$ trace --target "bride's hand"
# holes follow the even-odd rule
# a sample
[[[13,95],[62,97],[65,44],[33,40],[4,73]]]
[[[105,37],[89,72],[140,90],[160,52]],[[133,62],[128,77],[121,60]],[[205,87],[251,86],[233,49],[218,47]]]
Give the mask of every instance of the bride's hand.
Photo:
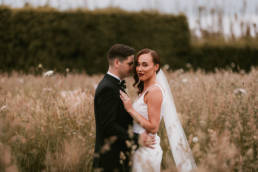
[[[126,94],[122,91],[120,89],[120,97],[123,103],[125,108],[128,112],[133,108],[132,105],[131,101],[127,94]]]

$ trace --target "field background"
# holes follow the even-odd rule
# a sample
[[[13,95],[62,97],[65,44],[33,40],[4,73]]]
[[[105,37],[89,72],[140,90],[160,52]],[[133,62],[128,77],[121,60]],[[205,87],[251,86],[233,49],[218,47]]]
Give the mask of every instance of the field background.
[[[112,40],[108,43],[98,41],[103,38],[101,34],[92,32],[92,39],[84,39],[85,33],[72,30],[80,28],[73,24],[65,24],[63,16],[70,18],[72,13],[77,18],[87,12],[97,14],[103,10],[106,13],[115,12],[128,13],[116,8],[118,1],[106,0],[106,9],[98,10],[98,0],[36,0],[1,0],[0,5],[0,38],[0,108],[0,172],[75,172],[79,171],[87,172],[92,170],[92,163],[95,140],[95,123],[93,107],[93,100],[95,89],[104,74],[94,74],[97,70],[105,71],[105,54],[108,46],[122,39],[120,35],[112,34],[101,25],[93,17],[94,26],[107,36],[106,40]],[[195,1],[171,0],[157,1],[149,0],[137,5],[137,9],[149,11],[153,15],[170,12],[164,11],[164,7],[173,8],[171,12],[175,15],[183,13],[187,18],[189,29],[175,35],[180,37],[185,33],[188,37],[181,40],[187,41],[176,48],[188,48],[179,54],[185,58],[172,58],[171,54],[163,58],[168,58],[172,60],[170,66],[163,64],[171,88],[178,113],[189,142],[198,167],[197,171],[226,172],[230,171],[239,172],[253,172],[258,170],[258,53],[258,25],[257,21],[258,9],[256,0],[233,0],[229,1],[219,0],[210,1],[204,0]],[[167,137],[162,120],[159,134],[163,151],[162,171],[176,171],[173,159],[169,150]],[[47,37],[45,33],[52,33],[45,27],[41,27],[37,24],[43,21],[41,13],[54,12],[53,18],[62,17],[53,22],[46,20],[46,24],[54,24],[54,29],[49,46],[45,46]],[[132,87],[133,79],[129,77],[127,81],[129,96],[136,99],[136,90]],[[153,42],[145,39],[146,45],[130,37],[132,46],[137,43],[139,50]],[[91,60],[95,55],[99,57],[97,68],[88,62],[85,57]],[[99,48],[101,52],[92,52],[94,43],[101,43],[107,48]],[[34,23],[32,19],[34,11],[41,16]],[[132,30],[126,25],[135,26],[126,20],[124,30]],[[42,75],[49,70],[53,70],[55,74],[48,76]],[[32,44],[29,37],[40,39]],[[84,73],[90,66],[93,72]],[[81,21],[72,19],[72,21],[84,25]],[[171,46],[162,52],[169,51],[175,46]],[[13,20],[14,27],[7,28]],[[162,36],[161,42],[167,45]],[[129,41],[126,33],[124,40]],[[65,9],[64,13],[56,14]],[[77,6],[72,3],[82,3]],[[80,37],[82,42],[77,43]],[[57,35],[61,38],[67,39],[57,39]],[[158,43],[163,49],[164,45]],[[12,19],[7,18],[17,15]],[[82,27],[81,31],[87,31]],[[34,36],[30,32],[34,30]],[[23,9],[12,9],[17,7]],[[79,60],[75,63],[77,56]],[[145,14],[141,12],[137,15]]]
[[[69,74],[65,76],[56,74],[50,77],[16,74],[11,75],[0,74],[0,171],[91,171],[95,133],[95,124],[93,108],[93,98],[96,85],[103,75]],[[258,149],[257,145],[258,141],[258,98],[257,94],[258,86],[258,69],[253,68],[249,73],[234,73],[230,70],[222,70],[207,74],[201,71],[187,71],[179,70],[166,72],[171,88],[179,115],[198,166],[198,171],[254,171],[258,169]],[[175,171],[174,163],[169,150],[166,134],[162,122],[160,133],[164,154],[162,165],[163,170]],[[136,92],[132,85],[133,81],[130,77],[127,81],[129,87],[128,92],[133,99],[136,97]]]

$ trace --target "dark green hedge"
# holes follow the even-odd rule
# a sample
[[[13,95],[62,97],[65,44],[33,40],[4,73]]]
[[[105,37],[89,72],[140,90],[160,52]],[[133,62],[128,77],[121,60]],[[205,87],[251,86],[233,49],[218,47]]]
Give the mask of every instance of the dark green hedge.
[[[142,12],[134,13],[116,10],[96,11],[92,12],[86,11],[74,11],[60,12],[50,9],[24,9],[16,10],[0,7],[0,72],[7,72],[16,71],[28,73],[36,72],[38,64],[42,64],[45,69],[51,69],[60,72],[64,72],[66,67],[78,72],[85,71],[89,74],[106,72],[107,68],[106,51],[115,43],[123,43],[134,47],[138,50],[148,47],[157,50],[161,57],[163,64],[168,64],[172,69],[185,68],[187,63],[191,63],[194,69],[200,68],[209,71],[214,71],[215,68],[225,68],[234,63],[236,67],[234,70],[242,69],[249,71],[252,66],[258,66],[258,47],[243,47],[231,45],[211,46],[207,45],[197,46],[190,46],[190,34],[187,22],[185,16],[162,15],[157,13],[152,13]]]
[[[252,66],[258,66],[258,47],[255,47],[257,48],[245,46],[247,47],[242,47],[229,45],[219,46],[204,45],[202,46],[196,46],[191,47],[191,52],[187,60],[192,66],[194,69],[198,69],[198,68],[202,69],[206,71],[215,71],[215,69],[221,69],[230,68],[234,71],[238,71],[242,69],[243,70],[248,71],[250,70]]]
[[[32,71],[38,64],[42,64],[46,69],[53,69],[60,72],[64,71],[67,67],[73,70],[80,71],[85,71],[90,74],[107,71],[107,66],[106,53],[112,44],[117,43],[123,43],[135,47],[137,50],[148,47],[157,50],[162,58],[163,63],[168,63],[178,68],[184,64],[185,58],[190,48],[190,35],[186,18],[182,16],[163,15],[155,13],[148,13],[144,12],[136,13],[132,13],[121,11],[101,11],[89,12],[85,11],[67,12],[60,12],[52,10],[27,9],[17,10],[13,10],[5,8],[0,8],[0,34],[1,38],[0,47],[0,68],[1,72],[9,72],[13,70],[22,71],[26,73]]]

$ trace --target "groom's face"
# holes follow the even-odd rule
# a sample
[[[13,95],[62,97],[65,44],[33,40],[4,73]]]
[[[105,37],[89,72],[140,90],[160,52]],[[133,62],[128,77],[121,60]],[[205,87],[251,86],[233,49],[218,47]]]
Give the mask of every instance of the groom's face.
[[[134,55],[130,55],[132,56],[128,56],[128,58],[122,61],[120,61],[119,68],[120,78],[123,79],[126,77],[130,76],[131,73],[133,68]]]

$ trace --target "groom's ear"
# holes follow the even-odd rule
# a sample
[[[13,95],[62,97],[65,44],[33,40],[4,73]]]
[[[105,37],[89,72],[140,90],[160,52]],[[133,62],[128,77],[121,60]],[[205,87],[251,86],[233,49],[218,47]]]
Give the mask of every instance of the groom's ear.
[[[120,63],[120,60],[117,58],[115,58],[114,61],[114,67],[118,67]]]

